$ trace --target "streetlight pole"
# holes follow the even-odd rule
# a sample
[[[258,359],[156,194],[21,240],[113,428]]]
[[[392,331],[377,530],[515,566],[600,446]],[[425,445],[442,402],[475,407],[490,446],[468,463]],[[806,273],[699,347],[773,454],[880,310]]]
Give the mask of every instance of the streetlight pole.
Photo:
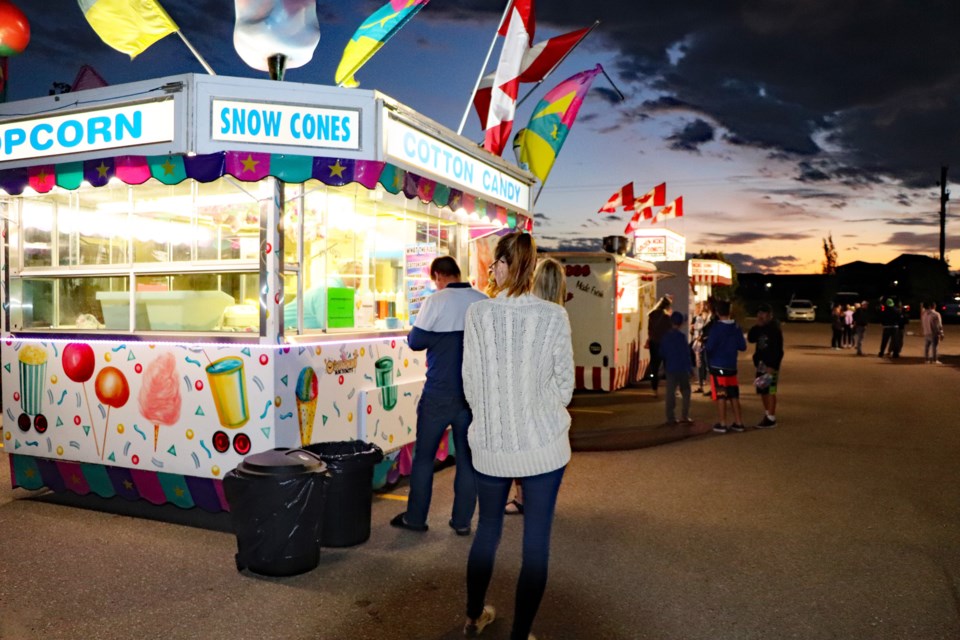
[[[946,262],[945,257],[945,232],[946,210],[946,204],[949,199],[949,192],[946,188],[947,171],[948,167],[945,165],[941,167],[941,174],[939,183],[940,189],[940,241],[939,246],[941,262]]]

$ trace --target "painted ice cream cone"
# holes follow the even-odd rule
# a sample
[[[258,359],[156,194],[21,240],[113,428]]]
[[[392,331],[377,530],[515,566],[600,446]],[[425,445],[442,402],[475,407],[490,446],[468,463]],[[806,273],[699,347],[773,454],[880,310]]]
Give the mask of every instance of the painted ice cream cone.
[[[312,443],[312,432],[316,414],[318,391],[316,372],[310,367],[305,367],[299,374],[296,387],[296,395],[298,411],[298,418],[301,442],[301,446],[306,446]]]
[[[316,414],[317,404],[317,399],[302,401],[298,398],[297,401],[299,426],[301,446],[306,446],[312,443],[312,436],[313,426]]]

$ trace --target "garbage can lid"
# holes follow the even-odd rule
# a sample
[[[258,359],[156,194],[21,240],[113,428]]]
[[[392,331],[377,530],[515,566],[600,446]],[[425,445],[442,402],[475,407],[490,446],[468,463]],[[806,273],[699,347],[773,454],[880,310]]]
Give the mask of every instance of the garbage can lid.
[[[326,465],[317,455],[302,449],[291,449],[277,448],[248,456],[241,462],[240,467],[243,471],[259,474],[270,475],[297,475],[311,473],[323,473],[326,469]]]

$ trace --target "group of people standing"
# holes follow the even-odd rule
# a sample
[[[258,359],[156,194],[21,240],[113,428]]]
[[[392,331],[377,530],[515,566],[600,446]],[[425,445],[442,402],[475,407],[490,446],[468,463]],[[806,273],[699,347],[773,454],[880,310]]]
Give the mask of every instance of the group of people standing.
[[[557,261],[549,258],[537,263],[536,246],[531,235],[517,232],[502,237],[496,246],[487,295],[460,281],[460,270],[452,256],[436,258],[429,271],[438,291],[424,301],[407,341],[412,350],[427,350],[427,375],[417,412],[418,423],[407,510],[390,520],[393,527],[418,532],[426,532],[436,451],[447,426],[451,426],[456,449],[453,512],[448,525],[460,536],[470,536],[472,515],[479,504],[477,529],[466,563],[467,598],[464,637],[477,637],[497,616],[493,606],[485,603],[513,480],[522,479],[522,492],[515,501],[524,517],[522,564],[517,586],[511,640],[535,640],[530,632],[546,586],[552,523],[558,493],[571,452],[569,438],[570,416],[566,409],[574,390],[574,369],[570,322],[562,304],[566,296],[564,271]]]
[[[832,334],[831,345],[832,349],[855,348],[856,355],[863,356],[862,344],[869,321],[869,302],[863,301],[858,304],[849,305],[845,308],[841,305],[833,306],[831,318]],[[902,351],[909,318],[906,310],[901,303],[889,298],[883,301],[879,319],[882,331],[878,357],[899,358]],[[939,343],[944,339],[942,318],[933,302],[922,302],[920,318],[924,341],[924,363],[942,364],[938,358]]]
[[[719,433],[744,431],[737,373],[738,355],[747,349],[747,341],[756,345],[752,360],[756,368],[755,388],[763,403],[764,417],[756,424],[758,428],[776,427],[776,401],[779,372],[783,356],[783,338],[781,329],[769,305],[761,304],[757,312],[756,323],[745,337],[742,329],[731,316],[730,301],[710,299],[700,304],[691,327],[690,343],[685,338],[682,328],[686,319],[681,312],[672,310],[672,302],[669,296],[663,296],[648,315],[649,376],[654,395],[658,396],[661,363],[664,369],[667,383],[665,407],[667,424],[692,423],[689,417],[692,369],[696,366],[697,391],[711,396],[717,408],[718,421],[712,429]],[[676,419],[676,394],[681,395],[681,419]],[[709,388],[703,388],[709,378]]]

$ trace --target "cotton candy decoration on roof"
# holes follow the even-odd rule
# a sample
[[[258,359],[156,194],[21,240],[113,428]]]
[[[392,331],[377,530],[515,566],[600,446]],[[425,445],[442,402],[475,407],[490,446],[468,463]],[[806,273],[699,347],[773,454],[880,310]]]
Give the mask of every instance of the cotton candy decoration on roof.
[[[234,33],[234,46],[241,59],[252,68],[263,71],[270,71],[268,60],[277,55],[285,56],[285,68],[298,68],[310,62],[320,39],[320,31],[316,8],[316,0],[235,0],[236,19]]]

